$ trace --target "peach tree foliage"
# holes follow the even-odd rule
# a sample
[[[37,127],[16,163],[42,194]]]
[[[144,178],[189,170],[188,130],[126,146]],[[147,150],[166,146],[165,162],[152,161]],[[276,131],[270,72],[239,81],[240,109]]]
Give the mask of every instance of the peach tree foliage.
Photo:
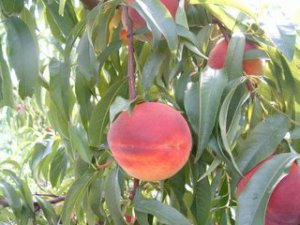
[[[265,212],[270,192],[292,162],[299,158],[300,118],[300,82],[299,21],[293,21],[276,7],[270,6],[259,13],[240,1],[200,0],[180,1],[175,18],[171,16],[164,5],[158,0],[138,0],[129,2],[120,0],[103,1],[71,0],[0,0],[1,15],[0,34],[0,107],[13,138],[4,151],[0,146],[0,224],[137,224],[146,225],[159,224],[182,225],[188,224],[207,225],[215,224],[226,225],[264,225]],[[188,122],[193,135],[193,147],[188,162],[175,176],[160,182],[137,182],[126,174],[114,161],[107,142],[107,134],[110,125],[122,110],[134,109],[134,105],[142,101],[156,101],[168,104],[182,113]],[[123,26],[120,13],[124,6],[132,7],[140,13],[146,21],[152,33],[145,27],[134,32],[134,69],[137,97],[129,100],[128,73],[128,41],[122,33]],[[220,69],[213,69],[207,65],[209,53],[219,39],[225,36],[229,41],[224,67]],[[242,176],[264,159],[273,154],[277,155],[257,173],[239,198],[236,194],[236,188]],[[255,78],[243,74],[243,60],[265,59],[265,73]],[[255,42],[258,48],[244,52],[246,40]],[[275,19],[279,12],[283,15],[279,23]],[[138,37],[147,34],[147,42]]]

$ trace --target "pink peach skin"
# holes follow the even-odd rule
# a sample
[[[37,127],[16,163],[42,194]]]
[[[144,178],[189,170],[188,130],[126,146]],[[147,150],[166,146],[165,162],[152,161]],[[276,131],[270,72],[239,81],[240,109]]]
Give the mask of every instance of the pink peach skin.
[[[299,225],[300,223],[300,170],[299,166],[294,162],[291,167],[290,172],[282,179],[279,182],[275,187],[271,194],[267,207],[265,221],[265,225]],[[238,196],[239,196],[253,176],[269,158],[263,161],[254,168],[247,173],[238,185],[237,192]]]
[[[228,44],[226,40],[225,39],[221,39],[214,47],[209,54],[208,63],[209,66],[214,69],[222,69],[224,66],[227,52]],[[263,75],[264,73],[265,68],[264,64],[264,60],[260,59],[250,59],[248,60],[244,60],[243,63],[243,69],[247,75]],[[245,45],[244,53],[245,52],[257,48],[256,45],[248,41],[247,41]]]
[[[167,105],[155,102],[147,102],[136,105],[131,115],[127,112],[122,112],[112,124],[108,133],[108,143],[115,159],[122,169],[131,176],[146,181],[158,181],[166,179],[176,174],[184,165],[187,161],[189,157],[192,145],[192,139],[189,127],[185,119],[178,111]]]

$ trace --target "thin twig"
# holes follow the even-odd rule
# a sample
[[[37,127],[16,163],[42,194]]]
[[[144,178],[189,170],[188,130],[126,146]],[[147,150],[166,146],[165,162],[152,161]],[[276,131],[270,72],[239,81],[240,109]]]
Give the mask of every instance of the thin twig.
[[[135,196],[137,189],[139,186],[139,179],[136,179],[135,177],[134,182],[133,189],[132,190],[129,197],[131,201],[132,200],[133,200]]]
[[[125,5],[123,11],[125,14],[125,21],[127,29],[128,39],[128,68],[129,94],[130,100],[131,100],[135,99],[136,95],[135,82],[135,78],[134,71],[135,73],[134,66],[134,55],[133,36],[133,25],[128,13],[128,7],[126,6]]]
[[[112,160],[110,160],[103,164],[99,165],[97,165],[97,170],[101,170],[109,166],[114,160],[110,159]]]

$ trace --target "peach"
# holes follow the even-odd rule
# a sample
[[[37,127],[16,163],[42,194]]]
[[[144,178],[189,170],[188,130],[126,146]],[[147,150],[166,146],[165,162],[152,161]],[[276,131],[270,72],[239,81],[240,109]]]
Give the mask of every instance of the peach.
[[[282,179],[279,182],[272,191],[267,207],[265,221],[265,225],[299,225],[300,223],[300,170],[299,166],[294,162],[291,167],[290,172]],[[267,158],[247,173],[238,185],[237,192],[238,196],[239,196],[253,176],[269,158]]]
[[[192,139],[189,127],[183,116],[177,111],[168,105],[156,102],[147,102],[136,105],[132,113],[126,111],[121,113],[112,124],[108,133],[108,143],[113,156],[122,169],[131,176],[138,179],[146,181],[158,181],[166,179],[176,174],[184,165],[188,160],[192,145]]]
[[[133,23],[133,32],[137,31],[138,30],[147,26],[146,22],[138,12],[133,8],[129,7],[128,10],[129,17]],[[174,19],[178,8],[179,4],[178,0],[161,0],[161,2],[168,10],[172,16]],[[152,39],[152,35],[148,33],[147,33],[143,35],[138,35],[138,37],[137,38],[143,41],[151,40]],[[126,22],[124,13],[122,13],[122,21],[123,25],[127,31],[127,29]],[[128,3],[132,3],[135,1],[133,0],[128,0]]]
[[[228,45],[227,41],[225,39],[221,39],[214,47],[209,54],[208,63],[209,66],[214,69],[221,69],[224,67],[226,56]],[[263,75],[264,73],[265,66],[264,65],[264,60],[260,59],[249,59],[243,61],[243,69],[246,74],[251,75]],[[247,41],[245,45],[244,53],[245,52],[254,49],[258,48],[257,47],[254,43]]]

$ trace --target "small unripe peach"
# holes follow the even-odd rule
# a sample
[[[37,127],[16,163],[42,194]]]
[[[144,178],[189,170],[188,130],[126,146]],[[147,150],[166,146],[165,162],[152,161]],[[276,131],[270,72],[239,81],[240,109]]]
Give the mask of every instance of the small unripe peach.
[[[146,181],[157,181],[166,179],[176,174],[184,165],[188,160],[192,145],[192,139],[189,127],[183,116],[177,111],[171,107],[165,104],[154,102],[147,102],[136,105],[132,113],[126,111],[121,113],[112,124],[108,133],[108,142],[114,158],[123,170],[133,177]]]
[[[228,44],[226,40],[225,39],[221,39],[214,47],[209,54],[208,63],[209,66],[214,69],[222,69],[224,66],[227,52]],[[260,59],[248,59],[243,61],[243,69],[246,74],[251,75],[263,75],[264,73],[265,66],[264,65],[264,60]],[[258,48],[257,47],[254,43],[247,41],[245,45],[244,53],[245,52],[254,49]]]
[[[147,26],[146,22],[143,18],[134,8],[130,7],[128,9],[128,14],[133,24],[133,32],[137,31],[138,30]],[[161,2],[168,10],[172,16],[174,19],[179,5],[179,4],[178,0],[161,0]],[[147,34],[139,35],[138,34],[137,38],[143,41],[151,40],[152,36],[150,33],[145,33]],[[122,13],[122,21],[123,25],[127,31],[127,29],[125,15],[126,14]],[[128,3],[132,3],[135,1],[133,0],[128,0]]]
[[[294,162],[291,167],[290,171],[275,187],[271,194],[267,207],[265,219],[265,225],[299,225],[300,223],[300,170],[299,166]],[[237,192],[238,196],[242,192],[249,182],[255,173],[262,167],[264,163],[271,158],[267,158],[247,173],[238,185]]]

